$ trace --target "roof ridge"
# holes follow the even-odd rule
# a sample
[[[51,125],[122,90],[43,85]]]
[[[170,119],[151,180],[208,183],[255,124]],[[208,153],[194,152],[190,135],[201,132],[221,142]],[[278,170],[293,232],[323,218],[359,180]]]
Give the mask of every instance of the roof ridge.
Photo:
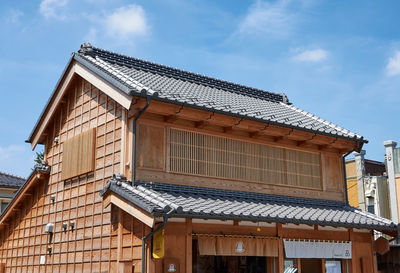
[[[130,56],[92,46],[90,43],[83,43],[77,53],[87,56],[85,55],[97,56],[96,53],[102,53],[121,57],[126,60],[121,60],[124,65],[133,67],[140,70],[144,70],[174,78],[176,78],[195,83],[201,84],[231,92],[233,92],[253,97],[284,103],[290,103],[285,93],[278,93],[248,86],[241,84],[212,77],[166,65],[161,64]],[[137,62],[136,65],[129,62]],[[155,70],[156,67],[161,69]],[[103,56],[103,58],[107,58],[107,56]],[[169,74],[165,73],[169,71]]]
[[[15,178],[26,180],[26,178],[24,177],[12,174],[0,171],[0,174],[3,175],[4,175]]]

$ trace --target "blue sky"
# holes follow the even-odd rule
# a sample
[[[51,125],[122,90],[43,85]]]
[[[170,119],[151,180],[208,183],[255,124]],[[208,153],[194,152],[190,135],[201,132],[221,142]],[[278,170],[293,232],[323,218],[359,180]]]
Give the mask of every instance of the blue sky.
[[[87,41],[99,47],[156,62],[280,93],[284,92],[296,106],[364,136],[370,143],[364,146],[370,159],[383,160],[384,152],[383,141],[390,139],[400,141],[399,109],[400,59],[400,1],[377,1],[373,0],[347,1],[287,0],[265,1],[258,0],[222,1],[148,0],[144,1],[68,0],[19,1],[3,0],[0,4],[0,86],[0,170],[24,176],[30,174],[34,155],[29,144],[24,143],[32,129],[72,52],[78,50],[81,43]]]

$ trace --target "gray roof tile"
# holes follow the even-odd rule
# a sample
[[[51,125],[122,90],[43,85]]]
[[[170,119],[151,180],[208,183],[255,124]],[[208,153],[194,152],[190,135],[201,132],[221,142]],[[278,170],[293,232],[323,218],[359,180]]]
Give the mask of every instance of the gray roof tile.
[[[0,172],[0,187],[5,187],[18,188],[24,184],[26,180],[25,178],[14,175],[9,174],[2,172]]]
[[[275,124],[282,126],[354,140],[362,140],[361,136],[324,120],[298,108],[289,103],[286,95],[271,92],[225,81],[185,71],[111,52],[94,47],[89,44],[83,44],[80,50],[74,55],[74,59],[85,64],[89,68],[101,72],[112,82],[117,83],[118,87],[124,86],[123,91],[136,94],[140,94],[144,89],[151,93],[157,92],[159,100],[180,104],[184,104],[210,111],[215,111]]]
[[[106,191],[111,191],[144,209],[155,216],[160,216],[172,207],[178,209],[172,217],[203,218],[216,218],[226,220],[237,220],[273,222],[319,225],[360,228],[383,230],[397,230],[397,225],[391,221],[349,206],[342,202],[265,194],[197,187],[147,182],[136,182],[135,186],[131,186],[125,178],[115,177],[108,181],[106,186],[100,194],[104,195]]]

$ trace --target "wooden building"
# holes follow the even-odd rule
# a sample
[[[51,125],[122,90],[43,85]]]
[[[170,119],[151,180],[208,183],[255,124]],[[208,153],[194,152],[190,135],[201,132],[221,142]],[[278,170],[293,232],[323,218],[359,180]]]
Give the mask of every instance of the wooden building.
[[[360,136],[293,106],[284,94],[276,94],[136,59],[83,44],[78,52],[73,54],[50,99],[28,139],[33,149],[38,143],[45,146],[45,163],[37,166],[27,182],[0,218],[0,272],[184,272],[188,273],[217,272],[326,272],[377,272],[374,246],[373,229],[397,237],[397,225],[390,221],[348,206],[344,181],[343,155],[361,148],[365,140]]]

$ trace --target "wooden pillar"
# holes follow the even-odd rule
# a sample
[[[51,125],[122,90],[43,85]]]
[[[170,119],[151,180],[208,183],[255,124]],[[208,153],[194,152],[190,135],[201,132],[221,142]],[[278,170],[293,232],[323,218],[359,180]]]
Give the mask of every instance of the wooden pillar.
[[[119,207],[118,209],[118,230],[117,253],[117,263],[119,263],[121,259],[122,253],[122,243],[123,233],[122,229],[123,229],[122,225],[123,217],[123,213],[121,209]]]
[[[185,254],[186,263],[185,261],[186,267],[186,273],[192,273],[192,231],[192,220],[190,219],[186,219],[186,256]]]
[[[324,258],[322,259],[321,260],[322,273],[326,273],[325,263],[325,259]]]
[[[375,245],[374,232],[372,229],[371,234],[371,255],[373,263],[373,272],[376,273],[378,272],[377,259],[376,253],[374,245]]]
[[[349,228],[349,239],[352,243],[352,251],[351,268],[351,273],[357,273],[357,258],[355,254],[356,254],[356,250],[354,242],[354,233],[353,228]]]
[[[302,273],[301,264],[301,258],[298,258],[296,259],[297,261],[298,270],[297,273]]]
[[[278,257],[278,272],[280,273],[284,273],[284,249],[282,235],[282,225],[281,223],[277,223],[276,225],[277,231],[277,235],[279,239]]]

